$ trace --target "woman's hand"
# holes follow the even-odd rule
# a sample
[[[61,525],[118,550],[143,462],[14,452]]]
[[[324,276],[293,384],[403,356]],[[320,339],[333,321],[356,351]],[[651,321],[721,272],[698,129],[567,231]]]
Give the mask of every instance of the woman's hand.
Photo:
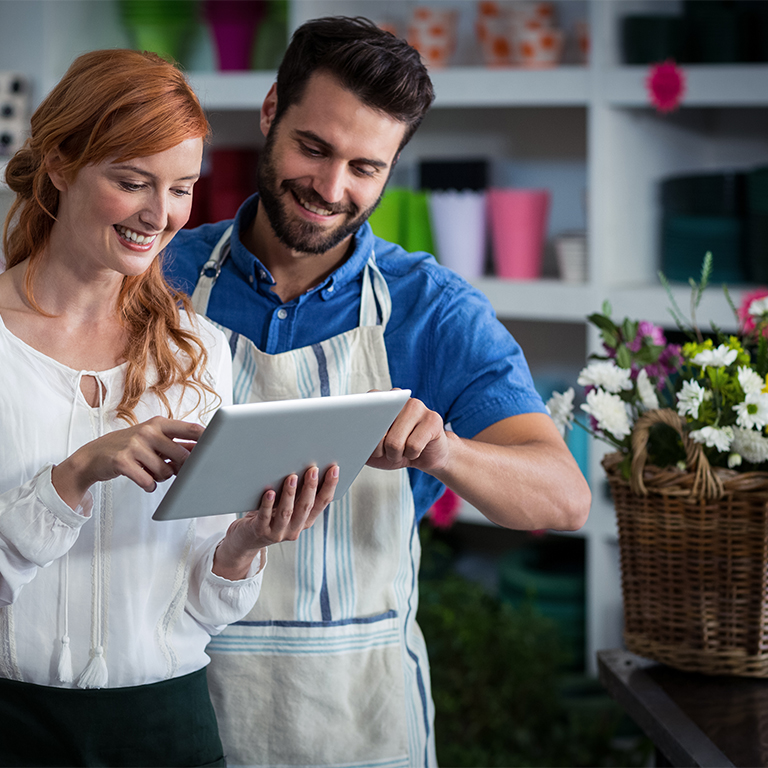
[[[52,469],[52,482],[59,496],[73,509],[79,505],[88,489],[97,482],[110,480],[120,476],[126,476],[147,492],[155,491],[157,483],[168,479],[177,473],[204,429],[201,425],[158,416],[138,425],[114,431],[86,444]]]
[[[212,569],[215,574],[234,581],[246,577],[253,561],[263,548],[282,541],[295,541],[302,531],[312,526],[317,518],[333,499],[338,480],[338,467],[334,465],[326,471],[322,484],[318,489],[319,473],[317,467],[311,467],[304,475],[301,490],[298,492],[298,477],[293,473],[284,481],[279,501],[273,489],[267,490],[262,497],[259,508],[248,513],[231,524],[225,537],[216,550]]]

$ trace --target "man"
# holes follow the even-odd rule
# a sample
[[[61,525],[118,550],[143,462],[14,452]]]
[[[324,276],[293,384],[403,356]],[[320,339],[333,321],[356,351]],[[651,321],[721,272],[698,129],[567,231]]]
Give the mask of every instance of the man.
[[[426,253],[411,254],[374,236],[366,220],[377,205],[399,154],[433,101],[432,85],[416,50],[364,20],[335,18],[312,20],[297,30],[262,108],[260,125],[266,139],[259,170],[259,195],[246,200],[234,220],[179,233],[169,255],[169,274],[177,285],[193,294],[197,309],[227,329],[234,356],[235,402],[342,394],[395,387],[410,388],[413,395],[350,491],[297,539],[271,553],[258,608],[210,645],[209,679],[230,764],[384,766],[434,765],[433,715],[426,650],[415,620],[419,555],[418,522],[446,484],[500,526],[522,529],[576,529],[585,522],[590,502],[589,488],[535,391],[521,349],[496,319],[486,298]]]

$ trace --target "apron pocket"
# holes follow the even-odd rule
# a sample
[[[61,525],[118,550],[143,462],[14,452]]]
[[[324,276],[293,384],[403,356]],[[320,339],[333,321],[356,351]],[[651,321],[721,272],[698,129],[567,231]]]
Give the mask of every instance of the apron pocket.
[[[394,610],[376,617],[323,623],[285,622],[245,622],[229,626],[224,634],[214,637],[207,648],[212,660],[209,670],[209,682],[229,765],[318,765],[318,755],[325,755],[323,765],[409,766],[399,621]],[[273,700],[269,691],[278,693]]]

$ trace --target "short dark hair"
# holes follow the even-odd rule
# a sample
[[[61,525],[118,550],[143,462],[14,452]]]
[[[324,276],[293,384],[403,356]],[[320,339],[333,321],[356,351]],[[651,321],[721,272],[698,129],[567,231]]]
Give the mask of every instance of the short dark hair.
[[[329,73],[366,105],[406,124],[406,131],[399,150],[410,140],[434,100],[434,90],[426,68],[418,52],[410,44],[362,17],[333,16],[309,20],[294,32],[277,74],[277,109],[275,118],[278,122],[288,108],[302,99],[306,86],[312,75],[319,71]]]

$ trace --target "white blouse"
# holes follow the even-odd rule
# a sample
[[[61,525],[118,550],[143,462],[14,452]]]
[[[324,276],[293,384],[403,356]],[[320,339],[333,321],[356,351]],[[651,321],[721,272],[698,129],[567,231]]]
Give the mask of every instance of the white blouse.
[[[50,480],[52,466],[100,435],[127,426],[114,415],[123,391],[126,364],[97,374],[72,370],[29,346],[9,332],[0,318],[0,611],[0,677],[51,686],[76,687],[81,672],[95,656],[109,677],[95,684],[80,679],[80,687],[116,687],[146,684],[191,673],[210,662],[204,650],[211,636],[248,613],[258,596],[262,580],[258,561],[245,580],[233,582],[211,573],[213,553],[235,516],[227,515],[176,521],[152,521],[152,515],[171,481],[148,493],[124,477],[94,485],[80,507],[73,511],[57,494]],[[224,334],[201,318],[197,328],[209,352],[207,381],[219,394],[223,404],[231,403],[231,358]],[[176,388],[167,393],[175,417],[206,424],[217,404],[210,395],[200,404],[195,390]],[[105,390],[103,406],[90,408],[79,387],[82,375],[96,375]],[[165,412],[156,396],[146,394],[134,412],[139,422]],[[59,660],[66,645],[71,657],[72,681],[58,671]],[[187,328],[193,321],[181,313]]]

